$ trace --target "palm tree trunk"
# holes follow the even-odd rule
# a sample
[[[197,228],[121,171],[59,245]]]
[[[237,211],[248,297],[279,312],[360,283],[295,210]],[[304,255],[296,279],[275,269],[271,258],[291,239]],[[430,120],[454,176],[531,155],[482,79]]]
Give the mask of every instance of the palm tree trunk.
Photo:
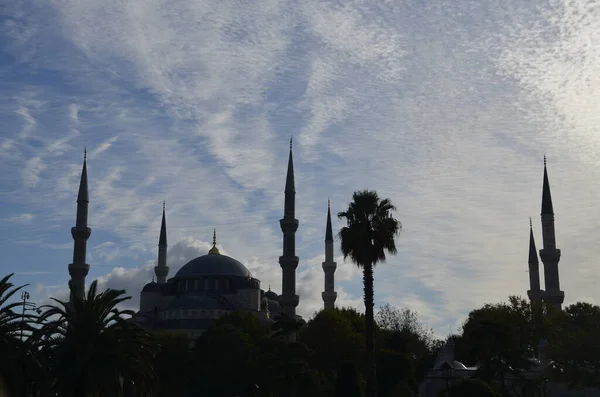
[[[365,333],[366,367],[366,397],[377,397],[377,390],[376,367],[375,357],[374,334],[375,329],[374,318],[374,287],[373,266],[371,262],[363,266],[364,301],[365,305],[365,314],[366,318]]]

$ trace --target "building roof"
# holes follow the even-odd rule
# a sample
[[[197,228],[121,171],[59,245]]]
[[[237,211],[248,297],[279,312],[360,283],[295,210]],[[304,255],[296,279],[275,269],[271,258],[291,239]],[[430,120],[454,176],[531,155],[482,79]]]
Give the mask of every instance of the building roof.
[[[252,277],[250,271],[240,262],[235,259],[225,255],[212,253],[198,257],[190,261],[179,270],[174,278],[206,276],[229,276]]]

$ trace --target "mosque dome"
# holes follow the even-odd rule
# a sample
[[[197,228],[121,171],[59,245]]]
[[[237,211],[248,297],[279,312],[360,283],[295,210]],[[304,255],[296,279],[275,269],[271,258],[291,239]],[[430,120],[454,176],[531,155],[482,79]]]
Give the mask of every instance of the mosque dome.
[[[240,262],[235,259],[225,255],[222,255],[216,245],[216,230],[213,235],[213,245],[208,254],[196,258],[190,261],[181,268],[176,274],[175,278],[182,278],[208,276],[228,276],[252,278],[250,271]]]
[[[196,258],[190,261],[181,268],[176,274],[175,278],[193,277],[202,276],[229,276],[252,277],[250,271],[240,262],[235,259],[225,255],[217,254],[208,254]]]

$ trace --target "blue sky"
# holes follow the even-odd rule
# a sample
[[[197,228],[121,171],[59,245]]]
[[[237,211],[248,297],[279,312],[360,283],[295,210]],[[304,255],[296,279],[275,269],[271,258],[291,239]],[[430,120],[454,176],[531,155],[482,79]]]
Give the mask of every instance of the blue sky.
[[[538,244],[543,154],[547,154],[556,215],[557,243],[563,254],[559,269],[567,303],[581,300],[596,302],[598,219],[600,127],[600,48],[599,7],[590,1],[436,1],[369,2],[357,1],[165,1],[28,0],[3,3],[0,18],[0,237],[3,273],[16,272],[15,282],[27,283],[35,301],[64,294],[72,255],[70,228],[74,223],[76,195],[84,145],[88,148],[92,235],[88,243],[89,280],[98,278],[105,286],[127,288],[137,305],[140,287],[150,280],[157,247],[162,201],[166,199],[171,271],[208,250],[214,226],[222,250],[247,264],[264,286],[279,291],[281,239],[278,220],[281,216],[289,136],[294,135],[297,196],[300,313],[308,317],[321,306],[323,245],[327,198],[334,212],[342,210],[355,190],[369,188],[394,201],[405,230],[398,240],[399,253],[376,270],[376,301],[412,308],[441,335],[457,327],[471,308],[528,290],[527,255],[529,215],[533,217]],[[361,274],[339,257],[336,285],[339,304],[361,307]]]

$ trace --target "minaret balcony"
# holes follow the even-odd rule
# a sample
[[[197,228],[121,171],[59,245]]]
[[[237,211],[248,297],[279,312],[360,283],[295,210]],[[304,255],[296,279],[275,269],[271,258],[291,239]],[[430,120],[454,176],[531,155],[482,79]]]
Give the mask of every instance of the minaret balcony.
[[[299,303],[299,296],[297,295],[280,295],[279,298],[279,303],[281,307],[287,307],[291,306],[293,307],[297,307]]]
[[[297,256],[280,256],[279,259],[279,264],[281,265],[282,269],[289,269],[294,270],[297,268],[299,261],[299,257]]]
[[[83,266],[79,265],[76,265],[72,263],[68,265],[68,269],[70,276],[75,277],[84,277],[88,274],[90,266],[89,264],[84,264]]]
[[[299,221],[296,219],[284,218],[280,220],[280,226],[283,233],[295,233],[297,230],[299,226]]]
[[[549,292],[547,290],[544,296],[543,299],[546,304],[557,305],[561,305],[564,301],[564,291],[555,291]]]
[[[322,263],[322,267],[324,271],[332,270],[335,271],[337,267],[337,263],[335,262],[327,262],[327,261]]]
[[[337,297],[337,292],[333,291],[323,291],[321,295],[322,295],[322,297],[323,301],[327,302],[331,301],[335,301]]]
[[[167,276],[169,272],[169,267],[165,266],[162,266],[158,265],[160,266],[155,266],[154,269],[157,276]]]
[[[86,240],[90,237],[91,233],[91,229],[88,227],[84,227],[78,226],[76,227],[72,227],[71,229],[71,233],[74,240],[79,240],[83,239]]]
[[[528,290],[527,292],[528,298],[529,296],[530,301],[535,302],[540,302],[543,298],[545,294],[545,291],[543,290],[536,290],[538,291],[532,290]]]
[[[556,248],[550,249],[544,248],[539,251],[540,257],[542,261],[544,264],[551,263],[558,263],[560,260],[561,254],[561,250]]]

